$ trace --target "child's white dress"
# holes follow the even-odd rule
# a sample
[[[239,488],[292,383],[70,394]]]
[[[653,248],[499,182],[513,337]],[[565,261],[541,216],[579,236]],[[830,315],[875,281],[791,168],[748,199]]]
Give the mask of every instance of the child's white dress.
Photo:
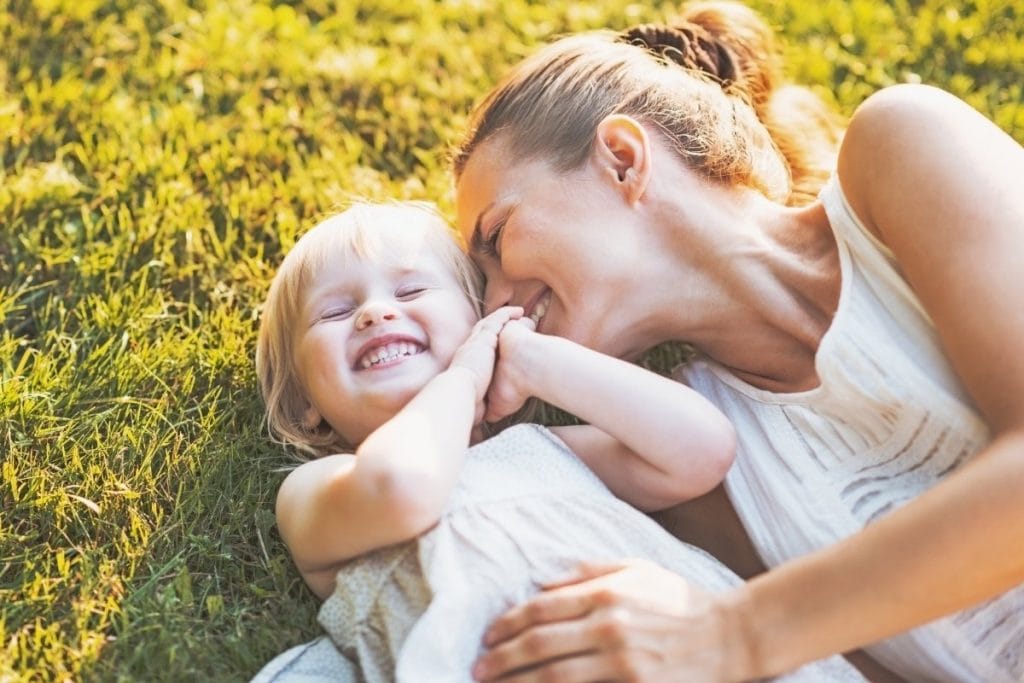
[[[254,680],[260,682],[350,680],[454,683],[471,680],[470,667],[481,652],[480,640],[487,626],[504,611],[538,592],[540,583],[569,574],[580,562],[640,558],[652,560],[711,591],[721,590],[740,581],[728,569],[701,550],[678,541],[643,513],[616,498],[605,486],[551,431],[536,425],[518,425],[472,448],[449,507],[438,525],[420,538],[357,558],[340,569],[335,592],[324,602],[318,617],[334,645],[325,638],[290,650],[269,663]],[[860,675],[839,657],[805,667],[786,680],[829,681],[862,681]]]

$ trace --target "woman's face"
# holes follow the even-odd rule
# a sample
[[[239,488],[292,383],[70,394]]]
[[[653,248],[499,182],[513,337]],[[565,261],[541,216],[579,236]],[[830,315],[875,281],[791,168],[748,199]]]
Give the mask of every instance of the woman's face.
[[[630,331],[635,314],[636,294],[643,278],[640,236],[643,231],[637,223],[639,213],[614,189],[614,172],[607,172],[595,161],[567,174],[557,173],[546,161],[530,160],[508,163],[499,143],[488,140],[473,152],[457,185],[457,225],[486,279],[485,308],[489,312],[503,305],[522,305],[526,315],[535,319],[539,332],[562,336],[602,352],[625,357],[641,353]]]

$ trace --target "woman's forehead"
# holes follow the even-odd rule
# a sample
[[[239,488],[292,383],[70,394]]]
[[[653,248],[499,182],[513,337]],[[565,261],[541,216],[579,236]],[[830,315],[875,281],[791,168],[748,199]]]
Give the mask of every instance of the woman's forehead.
[[[489,152],[482,146],[468,161],[456,189],[457,226],[467,244],[472,244],[473,233],[479,228],[485,215],[490,223],[492,212],[506,213],[510,207],[556,199],[561,200],[570,198],[565,196],[566,183],[575,182],[575,172],[567,174],[556,170],[549,159],[541,158],[522,158]]]
[[[465,240],[470,245],[474,230],[479,227],[479,223],[485,213],[495,206],[514,201],[523,188],[522,180],[529,177],[532,171],[524,161],[514,159],[510,156],[500,154],[485,143],[471,155],[460,178],[456,188],[457,227]]]

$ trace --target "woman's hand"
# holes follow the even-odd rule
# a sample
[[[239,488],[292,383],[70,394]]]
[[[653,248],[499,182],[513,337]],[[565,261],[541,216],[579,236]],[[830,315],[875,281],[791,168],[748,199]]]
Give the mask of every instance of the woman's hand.
[[[604,566],[584,566],[570,580],[546,587],[543,592],[495,620],[483,639],[490,651],[478,660],[472,671],[477,680],[523,683],[555,680],[566,683],[597,681],[715,681],[738,680],[746,662],[736,660],[736,652],[743,652],[739,629],[732,628],[724,600],[695,587],[677,575],[653,563],[637,559]]]
[[[531,374],[530,368],[534,358],[532,342],[539,336],[534,332],[535,324],[530,318],[520,317],[513,322],[503,327],[498,340],[498,356],[497,365],[487,395],[487,411],[485,417],[487,421],[494,422],[513,414],[520,409],[533,394],[528,384]]]

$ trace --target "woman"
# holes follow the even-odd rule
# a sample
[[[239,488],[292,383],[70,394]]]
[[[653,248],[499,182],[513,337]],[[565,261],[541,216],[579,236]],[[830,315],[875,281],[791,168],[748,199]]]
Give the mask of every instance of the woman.
[[[727,594],[709,596],[649,563],[589,567],[495,621],[485,641],[491,648],[474,670],[480,680],[743,680],[777,674],[819,657],[864,646],[874,658],[909,680],[1024,681],[1024,420],[1024,359],[1016,347],[1024,332],[1024,293],[1016,282],[1024,265],[1024,202],[1017,186],[1024,175],[1024,149],[963,102],[931,87],[901,86],[882,91],[860,105],[843,137],[834,174],[816,200],[804,205],[793,193],[799,138],[780,138],[764,104],[772,94],[746,92],[760,54],[738,54],[718,31],[663,32],[673,43],[589,33],[560,40],[523,62],[481,105],[456,159],[458,224],[487,278],[486,308],[521,305],[539,329],[627,359],[669,339],[690,342],[699,353],[681,377],[723,409],[737,427],[741,451],[725,485],[750,540],[769,571]],[[489,396],[491,419],[508,414],[522,402],[499,364]],[[694,43],[709,57],[697,70],[677,68],[671,57]]]

